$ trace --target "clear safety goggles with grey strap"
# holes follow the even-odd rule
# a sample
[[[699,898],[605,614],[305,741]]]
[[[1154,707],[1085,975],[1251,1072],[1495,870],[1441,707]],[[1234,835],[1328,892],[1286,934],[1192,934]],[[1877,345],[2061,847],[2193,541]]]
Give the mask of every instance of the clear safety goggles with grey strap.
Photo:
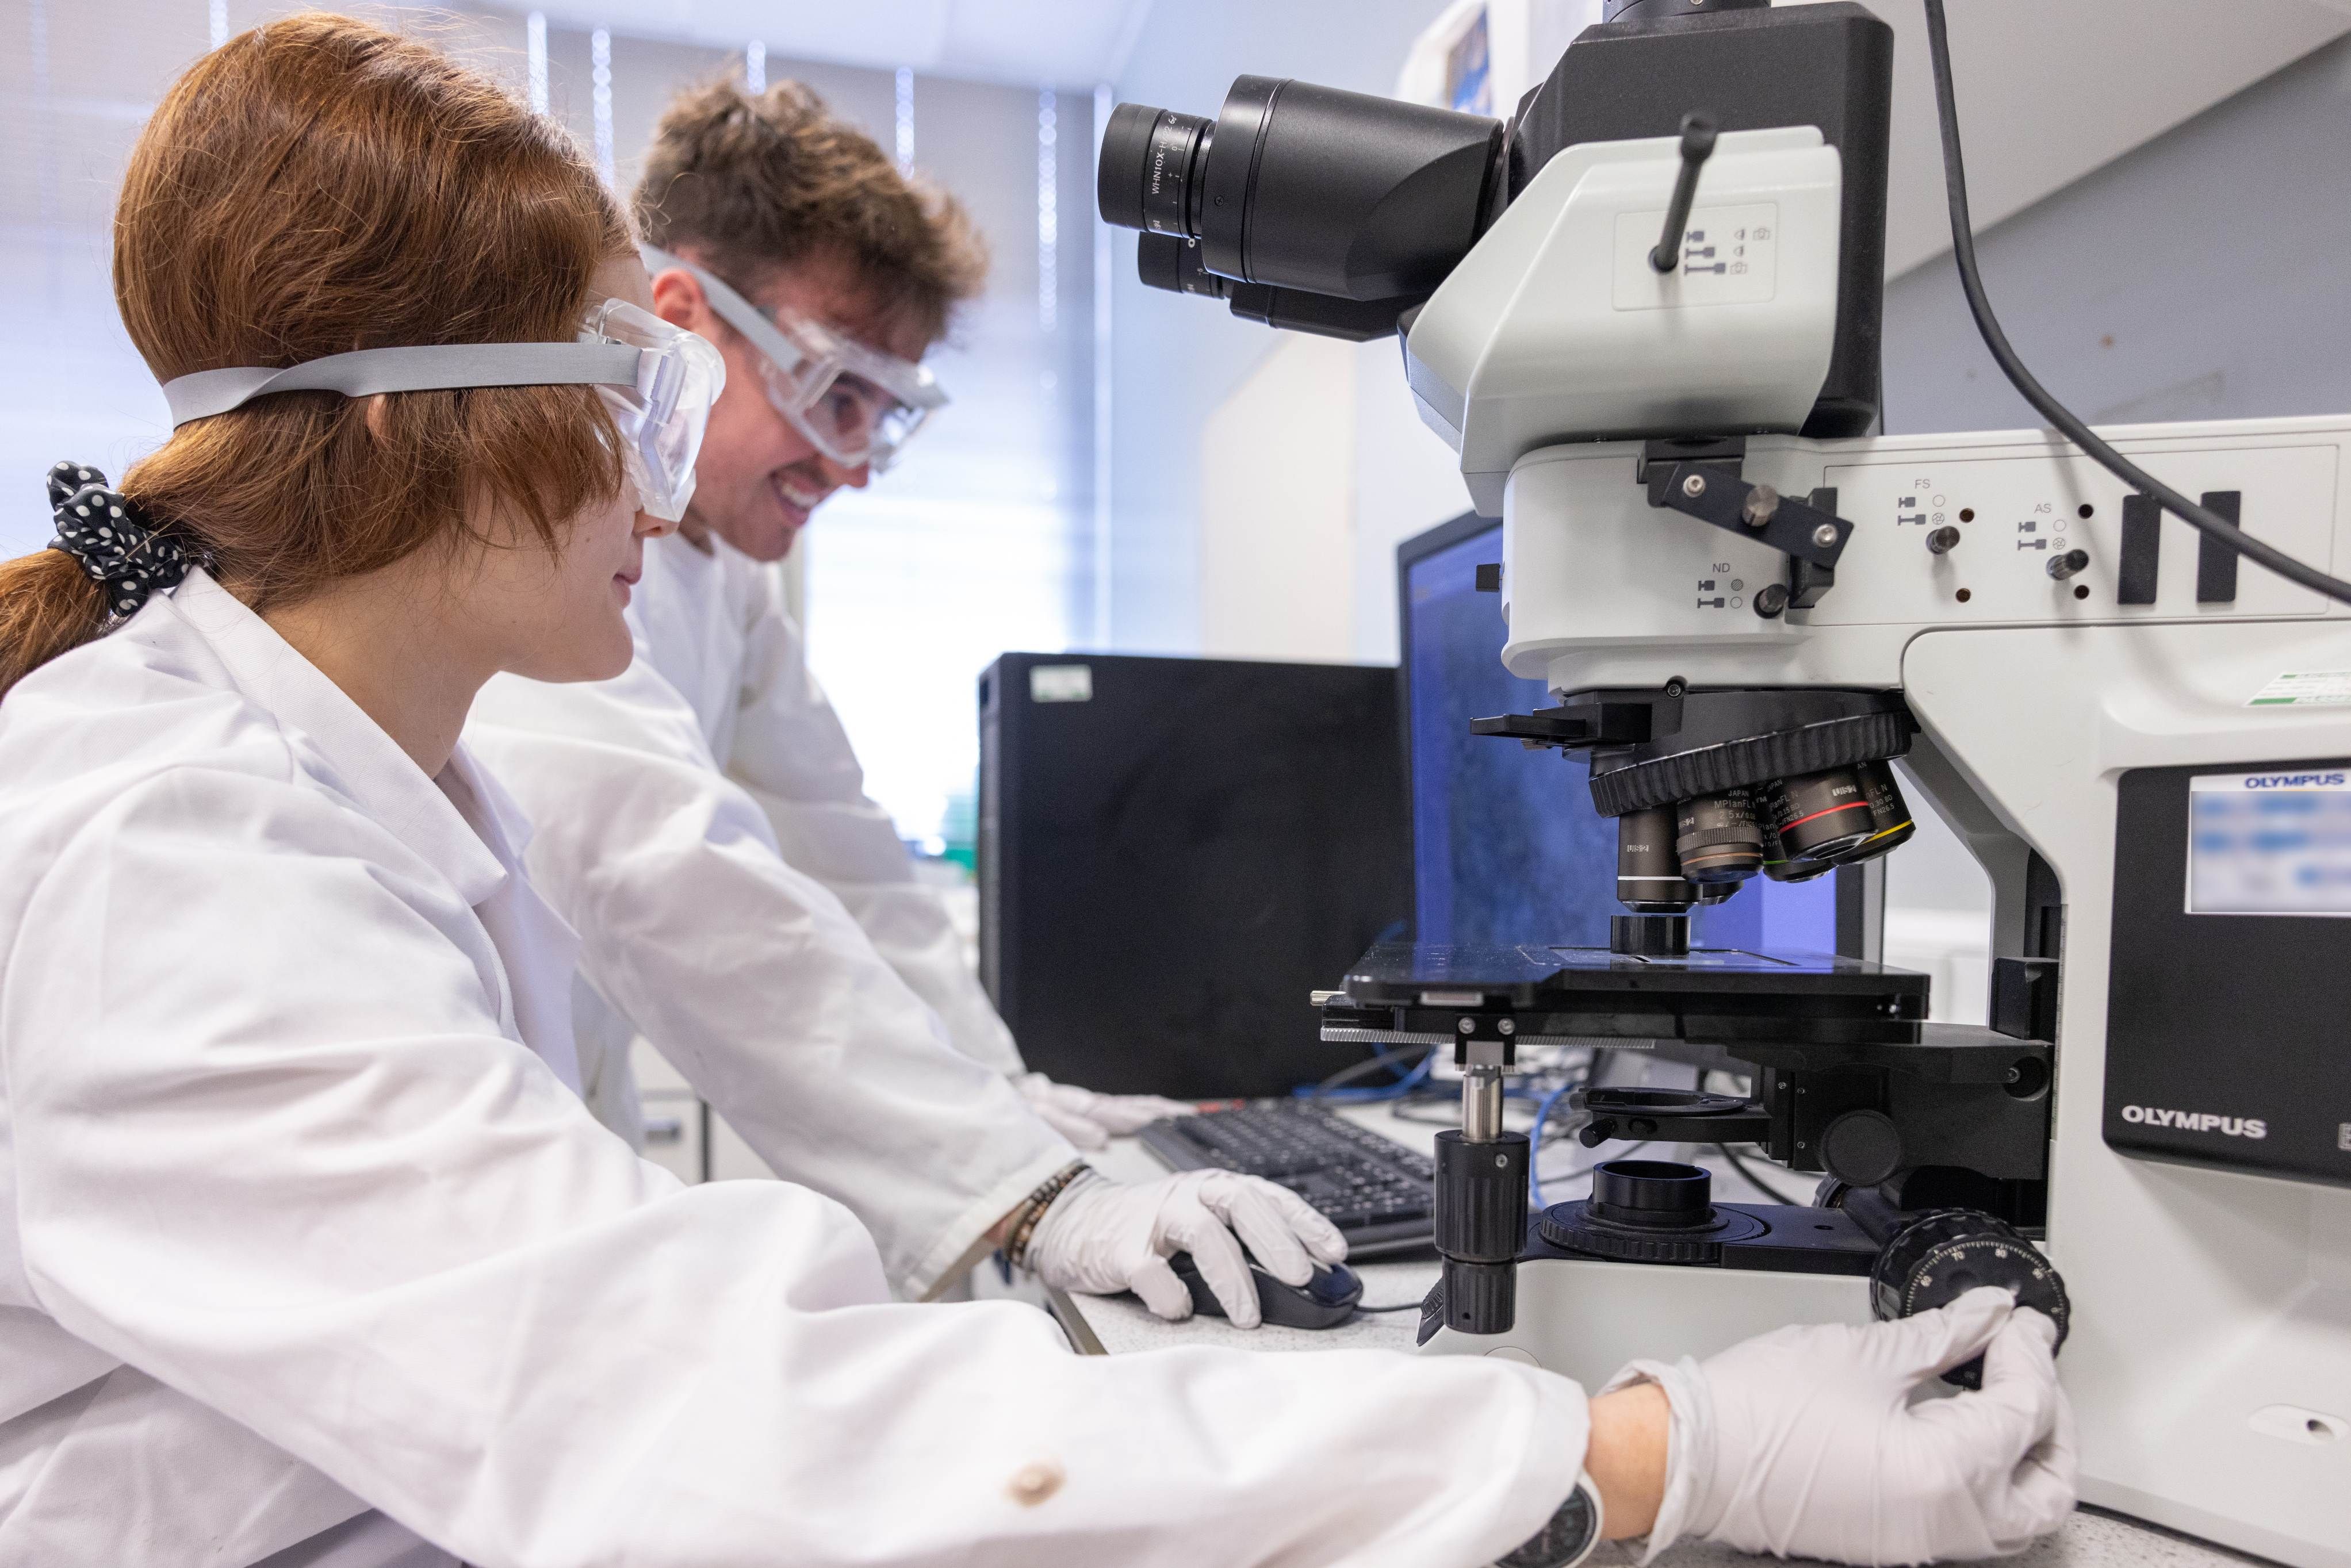
[[[864,345],[806,316],[788,309],[767,312],[704,267],[651,246],[640,248],[649,274],[681,269],[699,282],[716,314],[746,338],[758,353],[764,386],[770,403],[819,451],[841,467],[885,471],[928,418],[950,401],[926,366]]]
[[[575,341],[430,345],[358,350],[286,367],[221,369],[179,377],[163,385],[174,427],[226,413],[259,397],[287,392],[325,391],[353,398],[392,392],[465,388],[576,384],[595,386],[622,437],[622,456],[643,510],[670,521],[681,519],[695,489],[695,465],[710,410],[724,384],[724,360],[710,343],[625,300],[606,298],[590,306]]]

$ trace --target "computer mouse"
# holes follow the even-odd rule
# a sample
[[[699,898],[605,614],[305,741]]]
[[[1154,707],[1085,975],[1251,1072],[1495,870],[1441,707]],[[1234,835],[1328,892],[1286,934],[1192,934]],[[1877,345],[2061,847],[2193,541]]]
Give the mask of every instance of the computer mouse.
[[[1257,1288],[1264,1324],[1311,1330],[1332,1328],[1352,1318],[1364,1291],[1360,1277],[1343,1264],[1317,1270],[1306,1286],[1291,1286],[1270,1274],[1245,1251]],[[1190,1291],[1197,1312],[1222,1318],[1228,1315],[1186,1251],[1171,1255],[1170,1265]]]

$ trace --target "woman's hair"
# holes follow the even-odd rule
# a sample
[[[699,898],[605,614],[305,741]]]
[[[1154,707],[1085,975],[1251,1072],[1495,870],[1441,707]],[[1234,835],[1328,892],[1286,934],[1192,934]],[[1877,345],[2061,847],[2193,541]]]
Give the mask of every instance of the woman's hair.
[[[632,244],[626,218],[563,131],[430,45],[341,16],[311,13],[272,21],[200,58],[167,93],[133,150],[116,214],[113,280],[128,333],[159,381],[228,367],[283,367],[348,350],[392,346],[571,339],[598,267]],[[610,421],[592,387],[539,386],[400,392],[368,401],[325,392],[278,393],[183,427],[126,474],[119,488],[255,609],[298,601],[335,580],[381,569],[426,546],[465,542],[469,507],[494,507],[556,545],[565,520],[615,492],[625,478]],[[106,628],[105,600],[73,558],[47,549],[0,565],[0,689]]]
[[[728,74],[684,92],[670,104],[658,122],[634,199],[635,217],[648,242],[666,250],[688,250],[737,288],[757,292],[784,270],[811,259],[844,261],[882,313],[904,314],[931,340],[940,336],[955,306],[977,293],[987,275],[987,251],[966,210],[950,196],[907,174],[866,134],[831,113],[821,98],[801,82],[781,81],[754,98]]]

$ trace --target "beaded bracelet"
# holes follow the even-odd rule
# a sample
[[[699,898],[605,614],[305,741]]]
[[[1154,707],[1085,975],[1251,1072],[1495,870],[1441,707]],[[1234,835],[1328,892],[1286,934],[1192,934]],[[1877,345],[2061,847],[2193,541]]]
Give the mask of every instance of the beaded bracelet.
[[[1028,1249],[1039,1223],[1052,1202],[1081,1177],[1092,1173],[1092,1168],[1083,1159],[1072,1162],[1044,1182],[1022,1202],[1002,1250],[1008,1262],[1016,1267],[1025,1267]]]

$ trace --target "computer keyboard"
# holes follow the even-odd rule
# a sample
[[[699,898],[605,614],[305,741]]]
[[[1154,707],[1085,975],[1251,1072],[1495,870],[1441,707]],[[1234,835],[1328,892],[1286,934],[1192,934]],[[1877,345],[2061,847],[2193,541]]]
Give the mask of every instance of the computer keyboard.
[[[1175,1169],[1223,1168],[1268,1178],[1298,1193],[1343,1231],[1355,1257],[1426,1248],[1433,1239],[1432,1163],[1428,1158],[1322,1109],[1293,1101],[1258,1101],[1238,1107],[1163,1120],[1144,1128],[1140,1140],[1156,1157]]]

